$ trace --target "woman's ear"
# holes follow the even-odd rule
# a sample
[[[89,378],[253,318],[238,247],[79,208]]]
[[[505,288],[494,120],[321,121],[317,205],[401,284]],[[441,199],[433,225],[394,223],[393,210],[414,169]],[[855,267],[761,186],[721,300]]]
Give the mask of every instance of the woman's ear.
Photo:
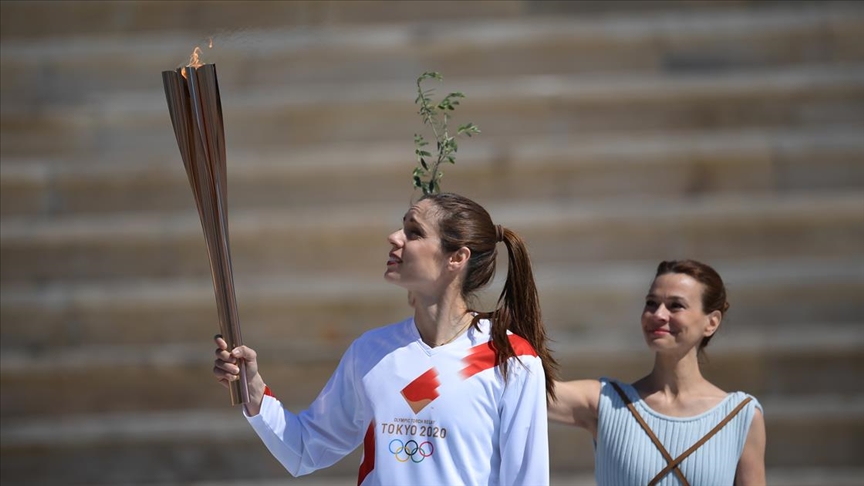
[[[448,263],[449,267],[455,271],[459,271],[466,267],[471,255],[471,252],[469,248],[463,246],[451,254]]]
[[[719,310],[715,310],[708,314],[708,325],[705,329],[703,335],[707,337],[712,336],[716,332],[720,325],[722,320],[722,314]]]

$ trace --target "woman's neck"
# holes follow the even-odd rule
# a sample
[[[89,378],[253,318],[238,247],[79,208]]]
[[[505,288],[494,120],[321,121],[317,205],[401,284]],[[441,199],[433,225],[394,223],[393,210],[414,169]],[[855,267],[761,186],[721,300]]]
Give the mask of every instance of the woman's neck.
[[[637,382],[639,388],[646,393],[661,393],[671,398],[684,394],[688,394],[698,390],[708,383],[701,373],[695,348],[683,356],[660,353],[655,353],[654,366],[650,374]]]
[[[697,353],[695,349],[682,357],[674,357],[659,353],[655,354],[655,364],[651,373],[633,385],[648,406],[659,413],[679,417],[692,417],[710,410],[723,400],[727,394],[704,378],[699,368]]]
[[[441,297],[432,298],[412,293],[409,299],[414,308],[414,320],[423,341],[431,347],[435,347],[452,341],[467,328],[471,321],[471,317],[468,312],[467,304],[461,296],[452,292],[446,292]]]

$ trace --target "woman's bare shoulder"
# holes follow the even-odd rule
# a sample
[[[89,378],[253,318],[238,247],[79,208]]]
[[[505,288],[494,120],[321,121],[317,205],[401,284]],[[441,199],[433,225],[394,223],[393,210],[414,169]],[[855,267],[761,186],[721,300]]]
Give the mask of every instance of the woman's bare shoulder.
[[[580,379],[582,380],[560,381],[556,381],[555,384],[556,397],[561,401],[574,406],[584,406],[593,404],[595,408],[598,401],[601,388],[601,381],[596,379]]]

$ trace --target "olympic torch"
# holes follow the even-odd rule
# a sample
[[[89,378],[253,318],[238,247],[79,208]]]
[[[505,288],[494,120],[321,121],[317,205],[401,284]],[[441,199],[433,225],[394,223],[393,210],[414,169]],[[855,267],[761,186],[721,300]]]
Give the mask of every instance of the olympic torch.
[[[216,300],[221,333],[228,345],[229,350],[242,344],[233,278],[227,219],[227,178],[225,140],[221,102],[215,65],[198,62],[200,49],[196,47],[188,65],[172,71],[162,71],[162,78],[170,116],[181,156],[195,200],[205,239]],[[240,380],[229,383],[230,396],[232,405],[248,403],[249,397],[245,363],[240,362]]]

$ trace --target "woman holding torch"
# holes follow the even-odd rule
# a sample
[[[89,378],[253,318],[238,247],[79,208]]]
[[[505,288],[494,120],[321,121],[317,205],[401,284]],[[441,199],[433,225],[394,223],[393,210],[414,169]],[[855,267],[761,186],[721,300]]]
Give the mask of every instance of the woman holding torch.
[[[326,386],[309,408],[296,415],[286,410],[271,393],[258,368],[255,351],[245,345],[230,350],[218,335],[214,375],[225,385],[238,379],[238,359],[246,362],[250,399],[243,412],[266,446],[293,476],[303,475],[330,466],[363,443],[364,455],[358,478],[358,485],[399,484],[470,484],[545,485],[549,483],[546,395],[554,398],[555,363],[548,350],[530,261],[523,240],[513,231],[494,224],[486,210],[469,199],[452,193],[426,194],[405,213],[401,228],[391,234],[385,279],[409,291],[414,316],[398,323],[368,331],[352,343]],[[477,291],[487,285],[494,276],[498,242],[505,243],[509,262],[507,277],[495,311],[483,313],[472,310],[469,303]]]
[[[727,393],[705,379],[700,372],[698,357],[718,328],[729,306],[723,281],[712,267],[696,261],[661,261],[646,298],[641,320],[642,331],[649,348],[655,353],[654,366],[648,375],[632,384],[607,379],[555,382],[556,397],[550,396],[549,416],[552,421],[584,428],[593,434],[595,446],[595,477],[598,485],[633,486],[678,484],[711,485],[765,485],[764,459],[766,436],[761,406],[753,397],[741,392]]]

